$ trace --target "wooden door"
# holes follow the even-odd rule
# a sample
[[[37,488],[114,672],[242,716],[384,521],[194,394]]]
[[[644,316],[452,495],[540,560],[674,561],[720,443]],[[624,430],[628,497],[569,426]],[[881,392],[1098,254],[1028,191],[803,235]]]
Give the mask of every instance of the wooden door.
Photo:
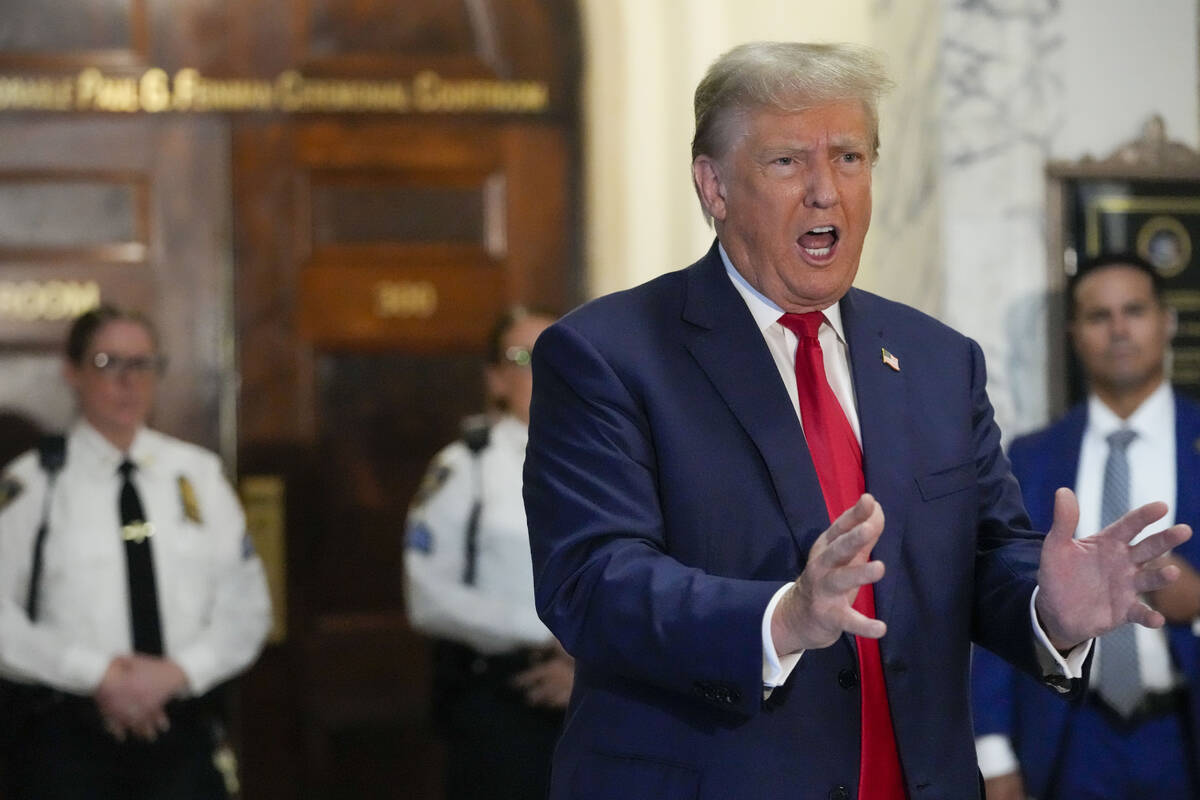
[[[284,488],[285,638],[271,644],[243,679],[238,728],[245,798],[439,798],[442,754],[428,727],[429,669],[425,642],[404,621],[400,564],[404,512],[430,457],[456,435],[460,417],[481,409],[483,333],[504,307],[517,302],[563,311],[579,298],[577,125],[580,40],[573,0],[6,0],[0,30],[0,78],[65,80],[81,93],[57,112],[12,111],[13,83],[0,82],[0,388],[0,449],[24,447],[36,427],[62,427],[71,414],[71,401],[58,381],[58,349],[69,318],[97,298],[146,309],[159,321],[171,363],[154,421],[158,428],[221,451],[240,474],[282,477]],[[211,104],[133,102],[145,75],[177,82],[181,70],[207,83]],[[247,85],[277,87],[302,78],[321,114],[279,103],[221,106]],[[405,87],[413,102],[385,109],[339,110],[340,96],[353,81]],[[489,101],[502,82],[532,86],[540,101],[523,110]],[[91,103],[81,76],[99,70],[114,81],[112,103]]]
[[[62,343],[71,318],[102,301],[144,311],[156,321],[169,365],[152,423],[156,428],[232,455],[234,418],[222,411],[235,388],[225,333],[232,319],[227,125],[221,119],[157,120],[19,118],[0,120],[0,371],[0,410],[18,432],[20,419],[42,429],[63,429],[74,416],[73,400],[60,377]]]
[[[429,665],[426,641],[407,627],[402,601],[401,556],[405,511],[431,455],[455,437],[461,418],[482,409],[483,344],[490,324],[512,302],[562,310],[570,297],[569,143],[562,131],[541,124],[445,121],[239,125],[234,140],[239,249],[238,311],[242,377],[241,426],[245,467],[282,471],[304,496],[290,504],[291,593],[296,599],[289,667],[305,693],[294,703],[313,794],[334,797],[438,797],[442,752],[429,727]]]

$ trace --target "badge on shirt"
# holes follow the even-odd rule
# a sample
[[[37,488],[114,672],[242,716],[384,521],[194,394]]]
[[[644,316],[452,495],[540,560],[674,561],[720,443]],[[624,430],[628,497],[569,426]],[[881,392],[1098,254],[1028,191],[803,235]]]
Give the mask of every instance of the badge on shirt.
[[[0,511],[5,508],[20,495],[24,488],[22,483],[14,477],[6,476],[0,480]]]
[[[257,555],[253,539],[250,533],[247,532],[243,535],[241,556],[243,561],[249,560]]]
[[[449,466],[434,462],[426,472],[412,502],[413,507],[420,506],[442,487],[450,476],[452,471]]]
[[[194,488],[186,476],[181,474],[177,479],[180,500],[183,513],[186,519],[197,524],[203,524],[203,522]]]

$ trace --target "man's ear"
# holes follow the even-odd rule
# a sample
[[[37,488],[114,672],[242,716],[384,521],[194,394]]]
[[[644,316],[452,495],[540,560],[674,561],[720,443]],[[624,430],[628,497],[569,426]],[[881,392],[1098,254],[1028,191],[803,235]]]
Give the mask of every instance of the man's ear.
[[[720,174],[720,166],[716,160],[706,155],[700,155],[692,162],[693,178],[697,193],[705,209],[714,220],[720,222],[726,218],[725,187]]]
[[[1169,306],[1166,311],[1167,315],[1167,340],[1170,341],[1174,339],[1178,332],[1178,314],[1175,308]]]

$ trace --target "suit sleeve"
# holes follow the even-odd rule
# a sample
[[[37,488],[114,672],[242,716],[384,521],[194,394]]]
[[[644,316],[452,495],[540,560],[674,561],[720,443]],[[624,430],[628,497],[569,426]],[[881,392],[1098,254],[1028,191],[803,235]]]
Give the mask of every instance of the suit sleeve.
[[[534,382],[529,441],[524,472],[524,494],[530,531],[538,609],[545,623],[584,667],[697,697],[698,701],[750,715],[762,704],[761,616],[780,583],[720,577],[683,564],[670,555],[670,537],[689,533],[666,529],[659,495],[655,440],[641,398],[592,344],[561,321],[541,335],[533,356]]]
[[[1013,728],[1014,683],[1017,674],[1013,666],[985,647],[973,647],[971,680],[972,702],[975,718],[975,730],[977,737],[996,735],[1011,739]],[[1010,452],[1014,475],[1018,457],[1019,441]]]
[[[979,503],[975,569],[975,599],[973,613],[973,640],[1035,677],[1042,675],[1029,610],[1036,579],[1044,535],[1032,530],[1020,493],[1020,489],[1001,447],[999,430],[994,421],[992,408],[986,394],[986,375],[983,356],[977,344],[971,340],[973,417],[972,422]]]

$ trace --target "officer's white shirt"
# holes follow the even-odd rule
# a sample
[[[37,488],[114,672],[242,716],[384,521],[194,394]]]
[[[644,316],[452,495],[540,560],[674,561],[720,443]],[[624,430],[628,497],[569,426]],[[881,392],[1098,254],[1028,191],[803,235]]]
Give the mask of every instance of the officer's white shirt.
[[[522,496],[522,472],[528,433],[525,424],[506,414],[491,427],[488,445],[476,456],[461,440],[446,447],[432,461],[424,487],[408,515],[405,552],[406,594],[410,623],[421,632],[463,643],[484,654],[499,654],[523,647],[536,647],[552,643],[552,635],[536,614],[529,538]],[[464,584],[468,519],[476,497],[483,499],[478,529],[475,584]]]
[[[125,456],[86,422],[78,422],[68,436],[66,461],[52,492],[49,530],[44,543],[38,621],[31,624],[25,612],[35,535],[41,520],[47,479],[33,451],[12,462],[5,474],[22,485],[20,494],[0,512],[0,673],[17,680],[39,683],[75,694],[92,694],[113,658],[131,652],[131,629],[125,554],[119,517],[120,465]],[[136,434],[128,454],[137,467],[133,478],[149,522],[153,525],[152,551],[165,654],[185,672],[192,694],[199,694],[246,668],[258,655],[270,625],[270,602],[262,566],[246,536],[243,513],[214,453],[143,427]]]
[[[1104,470],[1109,451],[1107,436],[1123,427],[1138,433],[1126,450],[1130,471],[1130,509],[1155,501],[1166,501],[1169,506],[1167,514],[1135,537],[1134,542],[1170,527],[1175,522],[1177,478],[1175,442],[1175,408],[1173,390],[1165,381],[1126,420],[1122,420],[1095,395],[1089,395],[1087,424],[1082,439],[1075,487],[1080,511],[1075,537],[1082,538],[1099,532]],[[1148,692],[1166,691],[1181,682],[1174,673],[1165,630],[1134,626],[1141,679]],[[1020,768],[1008,737],[1000,733],[977,738],[976,745],[980,769],[986,779],[1016,771]],[[1097,658],[1091,670],[1090,685],[1096,687],[1103,664],[1103,643],[1101,639]]]

